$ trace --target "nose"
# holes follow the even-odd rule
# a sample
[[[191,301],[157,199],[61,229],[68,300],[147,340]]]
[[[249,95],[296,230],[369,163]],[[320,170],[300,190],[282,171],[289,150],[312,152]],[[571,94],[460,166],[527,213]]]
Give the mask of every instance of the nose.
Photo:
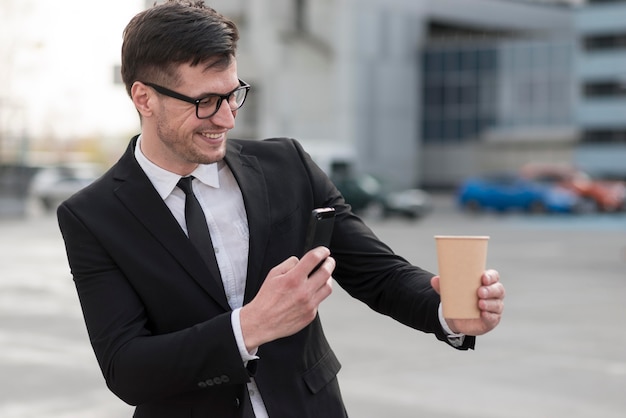
[[[210,118],[214,124],[224,128],[231,129],[235,127],[235,122],[236,110],[234,113],[224,99],[220,104],[218,111]]]

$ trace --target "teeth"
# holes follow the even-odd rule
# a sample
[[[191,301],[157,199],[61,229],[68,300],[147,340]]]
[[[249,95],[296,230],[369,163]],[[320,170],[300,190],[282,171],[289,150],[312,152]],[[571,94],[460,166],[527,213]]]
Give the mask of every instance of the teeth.
[[[211,139],[217,139],[221,137],[221,134],[214,134],[206,133],[202,133],[202,135]]]

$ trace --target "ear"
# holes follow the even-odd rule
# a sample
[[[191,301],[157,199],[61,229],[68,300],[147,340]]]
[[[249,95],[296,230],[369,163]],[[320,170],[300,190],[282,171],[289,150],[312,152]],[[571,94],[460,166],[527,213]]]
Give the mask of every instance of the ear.
[[[147,117],[151,116],[153,112],[152,108],[154,105],[154,99],[155,94],[149,87],[142,83],[138,81],[133,83],[131,90],[131,94],[132,100],[137,110],[143,117]]]

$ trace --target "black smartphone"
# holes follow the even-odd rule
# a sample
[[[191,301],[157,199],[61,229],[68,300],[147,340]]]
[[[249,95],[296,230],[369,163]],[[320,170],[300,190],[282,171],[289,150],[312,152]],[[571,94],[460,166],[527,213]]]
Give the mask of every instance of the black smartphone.
[[[312,211],[309,221],[305,243],[305,248],[304,253],[318,246],[324,246],[329,247],[334,224],[335,213],[335,209],[327,207],[325,208],[317,208]]]
[[[317,208],[312,211],[309,221],[305,242],[304,253],[316,247],[321,246],[329,247],[333,231],[335,216],[335,208],[324,207],[326,208]],[[309,275],[314,273],[320,266],[323,262],[323,261],[313,269]]]

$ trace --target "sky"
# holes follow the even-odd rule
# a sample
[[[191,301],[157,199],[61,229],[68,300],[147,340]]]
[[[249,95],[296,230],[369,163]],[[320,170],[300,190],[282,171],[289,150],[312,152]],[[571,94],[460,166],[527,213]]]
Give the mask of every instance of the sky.
[[[86,2],[82,0],[0,0],[0,69],[0,130],[11,135],[21,134],[36,138],[47,138],[58,141],[80,137],[115,135],[119,131],[138,129],[138,118],[122,86],[112,88],[115,65],[119,65],[119,59],[123,28],[132,16],[142,9],[144,2],[137,0],[109,0],[105,2]]]

